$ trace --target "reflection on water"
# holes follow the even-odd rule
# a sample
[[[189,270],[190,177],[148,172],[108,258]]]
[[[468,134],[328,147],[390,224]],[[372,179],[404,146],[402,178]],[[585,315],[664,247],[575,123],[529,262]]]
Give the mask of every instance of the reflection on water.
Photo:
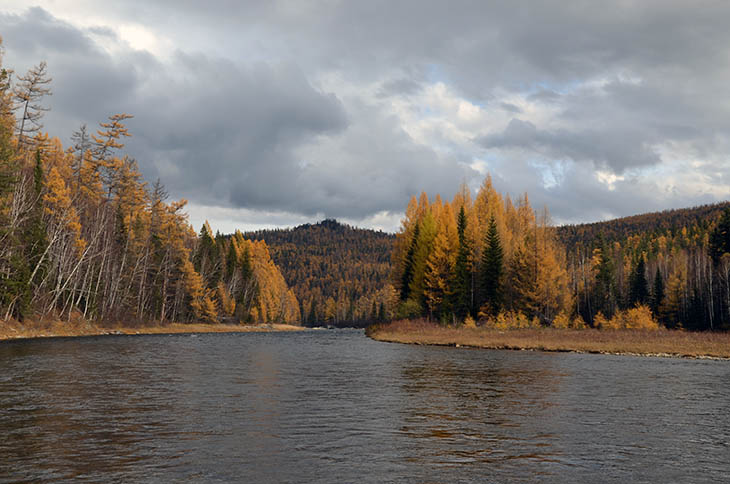
[[[307,333],[114,337],[0,343],[0,482],[52,482],[73,480],[91,482],[706,482],[727,482],[730,468],[730,366],[729,362],[494,351],[393,345],[370,341],[357,330]]]

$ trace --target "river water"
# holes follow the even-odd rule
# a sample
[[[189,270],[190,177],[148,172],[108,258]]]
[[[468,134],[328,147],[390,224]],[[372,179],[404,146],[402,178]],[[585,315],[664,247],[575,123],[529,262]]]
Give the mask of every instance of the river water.
[[[730,361],[691,360],[411,346],[374,342],[355,330],[303,332],[100,337],[9,342],[0,343],[0,482],[289,482],[293,483],[434,482],[730,482]]]

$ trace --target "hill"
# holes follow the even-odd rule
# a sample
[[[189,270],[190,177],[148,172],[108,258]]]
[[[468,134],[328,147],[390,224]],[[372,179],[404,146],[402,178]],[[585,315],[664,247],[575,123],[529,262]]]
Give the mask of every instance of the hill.
[[[730,206],[730,201],[687,208],[640,214],[599,222],[561,226],[557,228],[558,237],[570,253],[579,245],[586,247],[594,245],[601,235],[606,242],[620,241],[629,237],[642,234],[651,235],[674,235],[684,228],[696,227],[705,232],[711,224],[719,218],[723,210]]]
[[[306,224],[289,229],[262,230],[243,234],[246,239],[265,240],[273,259],[300,302],[303,322],[308,325],[320,325],[324,323],[341,326],[362,326],[378,318],[383,319],[391,310],[392,288],[389,284],[391,271],[390,258],[395,236],[384,232],[357,228],[329,219],[315,224]]]

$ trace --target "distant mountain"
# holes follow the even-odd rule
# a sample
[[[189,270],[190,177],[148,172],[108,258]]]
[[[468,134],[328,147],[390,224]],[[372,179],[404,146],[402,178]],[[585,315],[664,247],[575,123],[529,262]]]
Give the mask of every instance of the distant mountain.
[[[620,241],[634,235],[658,235],[663,234],[674,235],[683,228],[695,227],[704,231],[717,220],[724,209],[730,206],[730,202],[703,205],[695,207],[640,214],[600,222],[572,225],[566,225],[557,227],[558,236],[570,253],[579,245],[584,247],[593,246],[600,235],[608,242]]]
[[[352,227],[328,218],[316,224],[306,224],[289,229],[262,230],[243,234],[247,238],[265,241],[274,261],[279,267],[286,281],[300,301],[303,321],[308,325],[332,324],[342,326],[361,326],[382,316],[389,296],[390,258],[395,236],[384,232]]]

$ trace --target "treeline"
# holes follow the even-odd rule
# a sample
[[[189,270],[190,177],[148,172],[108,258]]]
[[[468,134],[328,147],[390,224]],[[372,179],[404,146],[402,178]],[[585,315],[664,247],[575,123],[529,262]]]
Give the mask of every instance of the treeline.
[[[400,318],[427,317],[445,322],[461,321],[472,318],[507,327],[511,325],[549,325],[565,327],[656,327],[660,324],[670,328],[682,327],[696,330],[730,328],[730,208],[723,204],[631,217],[603,223],[552,228],[546,210],[536,213],[530,206],[527,194],[515,201],[496,193],[488,176],[473,201],[466,186],[448,203],[437,196],[431,201],[426,194],[411,200],[393,251],[394,282],[400,298],[396,316]]]
[[[696,330],[728,329],[730,325],[730,209],[726,203],[631,217],[593,224],[561,227],[558,234],[569,243],[568,267],[577,311],[586,321],[594,321],[598,314],[609,318],[617,312],[636,305],[647,304],[661,324],[671,328],[681,327]]]
[[[394,239],[393,235],[366,229],[360,229],[329,219],[316,224],[306,224],[290,229],[263,230],[244,234],[248,238],[264,241],[268,244],[272,257],[300,302],[301,321],[310,326],[328,324],[340,326],[362,326],[372,322],[390,319],[393,315],[398,298],[390,281],[390,257]]]
[[[0,75],[0,317],[5,319],[78,318],[108,321],[219,321],[227,317],[242,321],[299,321],[298,304],[271,260],[265,244],[246,240],[239,234],[227,241],[213,241],[206,226],[198,239],[183,210],[186,201],[167,202],[167,193],[159,181],[150,187],[143,180],[135,160],[121,153],[125,138],[130,136],[125,124],[131,115],[114,114],[92,134],[83,125],[72,137],[73,145],[65,149],[59,140],[42,134],[43,99],[50,94],[45,62],[21,76],[13,78],[11,70],[3,69]]]
[[[599,236],[607,243],[624,240],[629,236],[642,234],[667,235],[673,237],[683,229],[698,226],[706,230],[718,220],[725,208],[730,207],[730,202],[715,203],[695,207],[640,214],[599,222],[580,224],[572,224],[557,227],[558,237],[570,253],[580,245],[584,246],[598,240]]]
[[[469,189],[464,185],[451,202],[444,202],[438,195],[431,201],[425,193],[410,201],[393,252],[394,277],[400,301],[396,317],[407,318],[426,316],[444,322],[462,321],[466,318],[495,319],[501,314],[524,315],[548,325],[559,316],[566,317],[573,307],[564,253],[549,222],[547,210],[538,214],[531,207],[526,194],[513,203],[509,197],[502,197],[492,186],[491,178],[487,177],[473,201]]]

